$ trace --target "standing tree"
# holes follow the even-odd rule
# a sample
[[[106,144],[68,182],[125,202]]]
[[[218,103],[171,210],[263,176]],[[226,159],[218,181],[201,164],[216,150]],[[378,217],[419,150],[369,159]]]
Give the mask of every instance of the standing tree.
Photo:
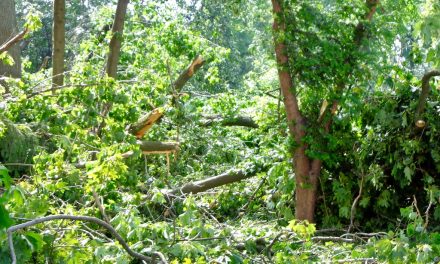
[[[313,130],[300,106],[297,90],[292,76],[292,72],[298,75],[302,74],[294,71],[291,61],[296,58],[289,58],[288,40],[295,37],[291,36],[300,30],[292,29],[294,26],[286,23],[287,19],[293,19],[288,16],[289,1],[279,0],[272,0],[274,20],[273,27],[274,35],[275,53],[277,61],[280,85],[286,110],[288,124],[290,135],[294,139],[295,145],[292,152],[296,183],[296,202],[295,215],[297,219],[313,222],[317,198],[317,188],[323,160],[319,155],[310,155],[311,152],[310,145],[306,140],[307,137],[314,137]],[[377,0],[366,0],[367,12],[354,29],[350,45],[339,45],[344,55],[339,59],[340,66],[345,71],[330,81],[334,88],[331,98],[333,102],[329,110],[327,101],[323,100],[317,124],[319,126],[317,130],[323,131],[323,134],[330,134],[332,119],[337,111],[339,104],[338,98],[341,97],[347,85],[348,78],[352,73],[355,66],[355,55],[366,35],[366,25],[363,23],[371,21],[379,1]],[[314,37],[314,33],[310,33],[308,37]],[[320,109],[317,104],[316,108]],[[324,79],[325,77],[317,77]],[[322,68],[323,65],[318,65]]]
[[[15,10],[15,0],[2,0],[0,3],[0,41],[0,46],[7,42],[13,38],[18,34],[16,17]],[[19,78],[21,75],[21,67],[20,48],[17,44],[8,49],[8,53],[14,61],[14,65],[8,65],[1,61],[0,62],[0,76],[7,76]]]
[[[121,47],[121,40],[123,32],[125,16],[129,0],[119,0],[116,11],[114,22],[112,28],[112,37],[110,43],[108,58],[106,72],[109,77],[116,78],[117,74],[117,66],[119,58],[119,55]]]
[[[117,68],[121,46],[121,42],[122,38],[125,17],[129,0],[118,0],[117,8],[116,10],[115,17],[112,28],[112,37],[110,42],[108,58],[107,62],[106,69],[107,76],[116,79],[117,75]],[[99,125],[97,129],[97,135],[100,136],[105,125],[105,119],[110,111],[112,107],[112,102],[108,102],[103,105],[101,115],[104,119]]]
[[[55,0],[53,4],[53,11],[54,15],[53,24],[53,49],[52,56],[53,72],[52,83],[52,91],[54,94],[56,87],[64,85],[64,64],[65,42],[65,0]]]

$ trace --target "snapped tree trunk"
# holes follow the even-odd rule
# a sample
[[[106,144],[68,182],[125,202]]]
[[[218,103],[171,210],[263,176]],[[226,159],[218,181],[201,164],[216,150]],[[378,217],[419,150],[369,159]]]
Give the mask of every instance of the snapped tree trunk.
[[[141,117],[137,122],[130,125],[129,129],[128,129],[131,134],[135,135],[138,139],[142,138],[145,134],[154,124],[156,122],[163,116],[163,112],[164,112],[162,108],[156,108],[147,114]]]
[[[12,39],[18,34],[16,17],[15,8],[15,0],[0,0],[0,46],[6,43]],[[0,76],[5,76],[17,78],[21,77],[21,64],[20,49],[19,45],[14,45],[9,47],[7,53],[12,57],[14,61],[14,65],[8,65],[0,61]]]
[[[64,64],[65,42],[65,0],[54,0],[53,7],[54,16],[53,25],[53,37],[52,70],[52,93],[55,93],[56,88],[64,85]]]

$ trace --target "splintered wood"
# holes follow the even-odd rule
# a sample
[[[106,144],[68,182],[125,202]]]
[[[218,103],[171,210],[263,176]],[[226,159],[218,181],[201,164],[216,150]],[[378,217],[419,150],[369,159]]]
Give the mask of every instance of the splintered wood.
[[[145,133],[149,131],[156,121],[158,121],[163,115],[163,109],[161,108],[158,108],[154,109],[149,113],[143,116],[135,123],[130,127],[129,131],[139,139],[143,137]]]

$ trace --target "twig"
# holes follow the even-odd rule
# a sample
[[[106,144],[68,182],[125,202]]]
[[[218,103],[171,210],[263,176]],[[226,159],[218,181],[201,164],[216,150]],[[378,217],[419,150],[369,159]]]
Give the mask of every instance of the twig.
[[[362,174],[361,182],[360,184],[359,193],[353,202],[351,209],[350,225],[347,231],[349,234],[353,228],[354,222],[355,213],[356,207],[358,202],[361,197],[363,188],[364,176],[363,172]]]
[[[270,174],[266,174],[266,176],[262,179],[260,183],[251,196],[248,200],[247,203],[238,211],[244,212],[250,204],[254,200],[257,193],[262,187],[266,181],[269,175]]]
[[[357,262],[364,263],[376,263],[377,261],[376,259],[372,258],[355,258],[351,259],[347,259],[337,260],[333,260],[337,263],[359,263]]]
[[[417,200],[415,195],[413,195],[413,204],[416,210],[419,217],[422,218],[422,216],[419,209],[417,204]]]
[[[60,90],[65,88],[76,87],[85,87],[97,85],[100,83],[91,83],[89,84],[70,84],[61,86],[57,86],[55,89],[56,90]],[[31,93],[32,94],[27,95],[27,99],[29,99],[38,95],[42,94],[46,92],[49,92],[53,90],[52,88],[48,88],[50,89],[47,89]]]
[[[12,260],[12,264],[17,264],[17,259],[13,243],[12,232],[28,227],[36,225],[44,222],[63,219],[78,221],[82,221],[91,222],[97,224],[102,227],[108,230],[112,235],[122,246],[127,253],[131,256],[140,260],[146,261],[148,263],[154,263],[154,259],[138,253],[132,250],[125,241],[113,227],[109,224],[99,219],[94,217],[84,216],[62,215],[53,215],[49,216],[38,218],[28,222],[12,226],[7,229],[8,241],[11,256]],[[165,259],[161,253],[157,252],[152,253],[160,258],[162,262],[167,263]]]
[[[92,193],[95,200],[95,203],[99,210],[105,222],[110,223],[110,219],[109,219],[101,202],[101,198],[100,198],[95,190],[93,190]]]
[[[344,238],[340,237],[326,236],[316,236],[311,238],[311,240],[314,242],[330,242],[328,241],[335,242],[353,243],[354,243],[355,239]]]
[[[427,208],[425,212],[425,219],[424,228],[426,231],[429,221],[429,213],[433,203],[432,204],[433,199],[432,194],[432,189],[430,192],[429,203]]]

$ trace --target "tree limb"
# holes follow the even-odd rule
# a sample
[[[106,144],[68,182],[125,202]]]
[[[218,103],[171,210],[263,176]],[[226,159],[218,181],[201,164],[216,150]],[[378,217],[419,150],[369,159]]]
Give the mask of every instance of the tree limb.
[[[112,235],[122,246],[127,253],[131,256],[140,260],[146,261],[148,263],[156,263],[155,258],[145,256],[136,252],[131,249],[125,241],[113,227],[109,224],[99,219],[94,217],[84,216],[62,215],[53,215],[39,218],[20,224],[12,226],[7,229],[8,241],[12,260],[12,264],[16,264],[17,260],[13,243],[12,233],[18,230],[45,222],[50,221],[64,219],[68,220],[81,221],[91,222],[103,227],[109,231]],[[162,253],[156,252],[151,254],[153,254],[161,259],[161,263],[167,263],[167,262]]]
[[[426,73],[425,74],[422,79],[422,90],[420,95],[418,104],[415,115],[415,125],[418,127],[423,128],[425,125],[425,121],[421,120],[421,117],[424,111],[426,103],[426,101],[430,91],[430,85],[429,83],[431,79],[432,78],[436,76],[440,76],[440,71],[438,70],[433,70]]]
[[[227,117],[223,117],[219,115],[217,116],[205,116],[206,121],[202,123],[202,126],[212,126],[216,124],[216,123],[221,125],[224,126],[242,126],[252,128],[258,128],[259,126],[251,117],[245,116]]]
[[[154,124],[157,121],[163,116],[164,110],[161,108],[157,108],[152,110],[152,111],[138,119],[139,120],[135,123],[131,124],[129,128],[129,132],[134,135],[139,139],[143,137],[144,135]]]
[[[2,45],[0,47],[0,53],[7,51],[9,49],[17,43],[22,40],[29,31],[29,30],[30,29],[26,28],[18,34]]]
[[[188,183],[179,188],[173,190],[169,193],[174,195],[183,194],[187,194],[191,193],[194,194],[208,190],[217,187],[231,183],[236,182],[255,176],[257,174],[246,174],[243,170],[234,171],[226,172],[217,176],[211,177],[206,179]]]
[[[173,83],[173,87],[175,91],[176,92],[180,92],[183,87],[192,76],[202,67],[205,62],[205,61],[201,55],[198,55],[193,61],[187,68],[186,70],[181,73],[177,80]]]

